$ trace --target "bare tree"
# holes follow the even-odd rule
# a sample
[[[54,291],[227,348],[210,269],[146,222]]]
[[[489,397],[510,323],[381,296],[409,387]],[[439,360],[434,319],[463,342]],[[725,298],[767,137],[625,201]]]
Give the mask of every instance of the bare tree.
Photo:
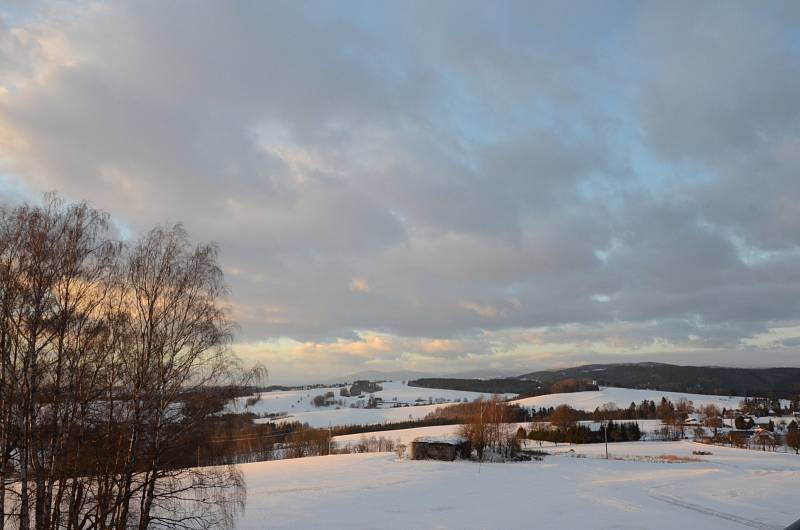
[[[485,450],[491,438],[491,428],[489,422],[489,404],[481,397],[471,403],[473,409],[471,413],[463,424],[459,426],[458,434],[469,442],[470,446],[476,451],[479,460],[483,460]]]
[[[722,414],[718,406],[714,404],[707,404],[700,407],[699,412],[700,412],[703,425],[709,428],[713,429],[713,433],[716,438],[718,429],[723,426]]]
[[[794,450],[796,454],[800,453],[800,430],[798,427],[797,422],[793,420],[789,425],[785,439],[786,445],[790,448]]]
[[[212,389],[235,382],[243,373],[229,348],[233,327],[221,301],[227,293],[214,245],[192,245],[182,226],[156,228],[129,246],[111,239],[107,215],[83,203],[70,205],[50,194],[41,206],[26,205],[0,212],[0,485],[0,508],[21,530],[69,528],[216,528],[230,526],[243,501],[244,481],[235,468],[191,468],[185,450],[211,415],[222,406]],[[0,517],[0,530],[6,518]]]
[[[500,400],[497,395],[489,399],[480,398],[465,406],[471,411],[467,415],[466,420],[459,428],[459,435],[469,441],[470,445],[476,452],[479,460],[483,460],[487,449],[495,450],[507,456],[511,456],[518,446],[518,442],[515,436],[515,431],[507,424],[506,411],[507,405]]]
[[[549,419],[551,424],[561,430],[564,430],[575,425],[578,416],[577,411],[568,405],[563,404],[555,408]]]
[[[80,404],[76,396],[92,386],[82,370],[95,352],[86,349],[97,341],[96,309],[103,299],[103,289],[98,286],[106,276],[117,254],[115,245],[103,239],[107,226],[106,215],[83,204],[66,206],[57,196],[47,195],[42,207],[24,206],[2,213],[2,292],[3,313],[2,324],[3,430],[4,461],[12,448],[18,452],[19,527],[26,530],[34,523],[37,528],[50,528],[53,498],[56,482],[65,484],[57,490],[60,496],[71,487],[65,480],[66,462],[75,458],[74,445],[69,443],[79,429],[75,429]]]

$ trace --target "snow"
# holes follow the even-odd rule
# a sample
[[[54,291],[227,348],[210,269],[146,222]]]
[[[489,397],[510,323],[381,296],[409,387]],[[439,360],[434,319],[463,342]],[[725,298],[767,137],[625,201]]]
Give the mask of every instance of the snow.
[[[428,414],[446,405],[426,405],[418,406],[378,409],[344,408],[339,409],[329,408],[306,412],[294,413],[280,421],[298,421],[302,423],[307,423],[312,427],[323,428],[331,426],[381,424],[422,419]],[[258,423],[268,422],[272,420],[266,418],[254,420]]]
[[[245,406],[247,398],[237,398],[228,407],[229,411],[251,412],[260,416],[271,414],[286,414],[277,419],[267,418],[257,418],[256,423],[275,421],[296,421],[307,423],[312,427],[323,428],[331,426],[381,424],[423,419],[430,413],[442,407],[465,399],[471,401],[485,394],[471,392],[410,387],[403,382],[382,382],[383,390],[372,394],[366,394],[361,398],[339,396],[339,388],[333,387],[260,393],[260,401],[249,407]],[[688,399],[697,407],[711,403],[721,408],[736,409],[744,398],[736,396],[719,396],[611,387],[603,387],[598,391],[551,394],[514,400],[510,402],[527,408],[555,407],[565,403],[577,409],[591,411],[612,401],[620,408],[627,408],[631,402],[638,404],[645,400],[651,400],[657,403],[664,397],[674,402],[680,399]],[[313,397],[332,391],[335,399],[344,401],[342,405],[316,408],[312,403]],[[350,408],[351,404],[365,404],[368,395],[383,398],[382,408]],[[637,420],[644,431],[650,432],[661,426],[650,420]],[[413,404],[418,400],[440,402],[440,404],[394,407],[395,403]],[[506,398],[516,397],[510,394]]]
[[[451,444],[455,445],[459,444],[464,443],[467,439],[461,436],[445,435],[447,436],[421,436],[413,439],[412,442],[430,443]]]
[[[377,439],[381,437],[399,444],[407,445],[416,438],[423,437],[429,437],[433,438],[440,437],[446,438],[458,435],[460,425],[444,425],[382,431],[378,431],[336,436],[331,439],[339,449],[348,446],[356,446],[373,437]],[[633,422],[638,424],[644,440],[657,438],[654,434],[664,425],[659,419],[638,419],[636,420],[619,420],[619,422]],[[508,428],[514,431],[520,427],[525,428],[527,432],[535,425],[542,427],[549,426],[549,422],[524,422],[506,424]],[[601,430],[602,426],[601,422],[581,421],[579,423],[586,426],[595,431]],[[539,441],[529,441],[531,447],[539,447]]]
[[[576,409],[590,411],[602,406],[607,403],[612,402],[620,408],[627,408],[631,402],[638,404],[645,400],[659,402],[663,396],[674,402],[682,398],[692,401],[695,407],[710,404],[715,404],[719,407],[728,409],[737,408],[744,397],[718,396],[682,393],[653,390],[630,389],[613,387],[602,387],[597,391],[591,391],[568,393],[550,394],[514,400],[513,403],[529,408],[554,407],[563,404],[567,404]]]
[[[449,437],[457,435],[459,425],[446,425],[442,426],[432,426],[386,431],[336,436],[332,440],[339,448],[360,443],[363,440],[372,437],[378,438],[382,437],[389,439],[398,443],[407,445],[416,438],[425,437],[435,438],[438,437]]]
[[[404,421],[421,418],[443,405],[464,400],[471,401],[485,394],[475,392],[411,387],[402,382],[390,381],[381,383],[383,390],[370,394],[364,394],[361,398],[339,396],[339,387],[316,388],[301,390],[266,392],[259,394],[260,400],[252,406],[246,406],[247,397],[237,398],[226,409],[232,412],[251,412],[260,416],[283,413],[287,414],[286,420],[306,422],[313,427],[326,427],[330,425],[357,425]],[[341,400],[343,404],[327,407],[315,407],[312,402],[314,397],[332,391],[336,400]],[[383,399],[382,409],[351,408],[351,405],[365,405],[369,395]],[[398,407],[392,408],[395,403],[413,405],[420,399],[425,405]],[[503,398],[514,398],[515,394],[507,394]],[[429,405],[430,400],[440,404]]]
[[[787,424],[787,425],[793,421],[797,421],[798,418],[791,416],[766,416],[762,417],[758,417],[754,418],[755,425],[763,424],[767,424],[771,421],[777,426],[783,423]]]
[[[237,528],[241,530],[270,529],[438,528],[471,529],[573,528],[722,529],[751,527],[781,529],[798,518],[797,506],[800,501],[800,456],[709,446],[683,441],[679,442],[637,442],[609,444],[612,460],[600,459],[605,447],[601,443],[556,449],[576,452],[546,457],[544,461],[500,464],[399,460],[391,453],[338,455],[241,465],[248,485],[247,509]],[[693,457],[692,450],[710,450],[714,455],[697,457],[700,461],[684,463],[663,463],[646,459],[663,455]]]

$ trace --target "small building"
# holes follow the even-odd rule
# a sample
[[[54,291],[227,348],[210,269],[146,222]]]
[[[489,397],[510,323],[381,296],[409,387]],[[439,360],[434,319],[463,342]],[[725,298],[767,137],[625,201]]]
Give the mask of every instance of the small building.
[[[770,430],[774,430],[774,424],[773,417],[767,416],[765,417],[758,417],[754,418],[754,423],[756,427],[760,427],[764,429]]]
[[[776,437],[772,431],[758,427],[754,431],[754,433],[750,439],[751,443],[756,446],[761,446],[762,451],[767,449],[766,448],[774,449],[776,445]]]
[[[731,445],[738,447],[745,447],[753,435],[754,431],[747,429],[742,430],[736,429],[732,429],[727,432],[727,436],[730,441]]]
[[[424,460],[428,459],[448,461],[452,461],[458,458],[468,458],[471,451],[468,440],[462,437],[454,436],[447,436],[445,437],[419,437],[414,439],[410,444],[411,454],[411,459],[418,460]]]

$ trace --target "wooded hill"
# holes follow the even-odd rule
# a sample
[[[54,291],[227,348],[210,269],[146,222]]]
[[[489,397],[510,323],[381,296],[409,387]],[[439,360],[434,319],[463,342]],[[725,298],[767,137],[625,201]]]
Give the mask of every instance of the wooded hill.
[[[526,397],[556,393],[598,390],[598,386],[585,378],[580,379],[574,378],[565,378],[549,381],[528,380],[516,377],[512,378],[482,379],[440,378],[423,378],[408,382],[409,386],[478,392],[486,394],[517,394],[521,397]]]
[[[598,385],[630,388],[717,395],[760,396],[769,397],[792,398],[800,394],[800,368],[766,368],[762,369],[707,366],[685,366],[648,362],[643,363],[609,364],[593,364],[558,370],[537,371],[510,378],[481,380],[477,379],[427,378],[408,382],[412,386],[444,388],[489,393],[516,393],[530,395],[553,392],[551,386],[564,380],[593,381]]]

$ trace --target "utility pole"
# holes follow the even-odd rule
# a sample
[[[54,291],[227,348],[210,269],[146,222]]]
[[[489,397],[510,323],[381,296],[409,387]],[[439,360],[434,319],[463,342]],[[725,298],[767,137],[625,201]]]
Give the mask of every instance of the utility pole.
[[[604,421],[604,432],[605,452],[605,457],[607,461],[608,459],[608,448],[607,433],[608,423]]]

